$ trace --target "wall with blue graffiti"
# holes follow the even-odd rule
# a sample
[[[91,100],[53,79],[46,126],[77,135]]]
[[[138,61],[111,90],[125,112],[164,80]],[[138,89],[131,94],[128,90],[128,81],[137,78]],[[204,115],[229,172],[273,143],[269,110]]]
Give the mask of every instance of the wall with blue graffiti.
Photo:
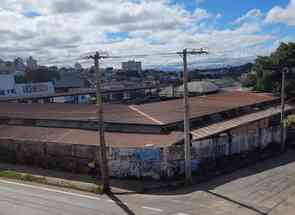
[[[185,167],[184,154],[184,148],[182,144],[180,145],[172,145],[167,147],[151,148],[144,148],[112,149],[109,161],[111,175],[115,177],[134,177],[138,178],[145,177],[149,177],[154,179],[169,178],[184,174]],[[272,142],[276,142],[281,131],[275,127],[267,127],[261,128],[260,125],[261,132],[259,132],[257,125],[252,124],[235,130],[231,130],[230,133],[225,133],[215,137],[211,137],[207,139],[192,141],[192,158],[191,163],[192,171],[194,172],[198,171],[200,164],[204,161],[213,160],[234,154],[238,154],[253,150],[258,147],[267,147]],[[242,128],[246,131],[241,132]],[[258,142],[262,142],[261,146]]]
[[[135,178],[144,177],[150,177],[156,179],[160,178],[162,174],[161,173],[161,148],[145,148],[143,149],[130,148],[126,149],[112,149],[111,158],[109,163],[111,171],[111,176],[124,177],[137,177]]]
[[[126,177],[134,177],[138,178],[143,177],[147,177],[155,179],[166,178],[172,177],[176,175],[184,174],[184,170],[185,166],[184,159],[183,146],[171,146],[166,148],[149,148],[137,149],[133,148],[123,149],[112,149],[111,155],[111,159],[109,159],[109,163],[111,174],[111,176],[123,178]],[[196,159],[191,160],[192,170],[195,171],[198,169],[199,161]]]

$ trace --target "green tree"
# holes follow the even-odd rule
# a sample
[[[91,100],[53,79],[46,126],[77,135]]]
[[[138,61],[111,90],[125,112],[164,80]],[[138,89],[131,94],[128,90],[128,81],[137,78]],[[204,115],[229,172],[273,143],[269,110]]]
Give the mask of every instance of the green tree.
[[[250,88],[250,87],[252,88],[256,85],[257,77],[256,79],[256,74],[250,73],[249,73],[245,75],[241,78],[240,82],[241,81],[243,87]]]
[[[286,76],[286,93],[290,96],[295,95],[295,69],[294,71],[295,65],[295,43],[291,42],[289,43],[281,43],[277,50],[269,56],[259,56],[256,60],[254,67],[254,71],[256,72],[256,83],[254,89],[258,91],[277,93],[279,93],[281,88],[281,79],[282,75],[281,74],[284,68],[289,68],[289,72]]]
[[[289,128],[295,128],[295,115],[289,115],[286,122],[286,127]]]

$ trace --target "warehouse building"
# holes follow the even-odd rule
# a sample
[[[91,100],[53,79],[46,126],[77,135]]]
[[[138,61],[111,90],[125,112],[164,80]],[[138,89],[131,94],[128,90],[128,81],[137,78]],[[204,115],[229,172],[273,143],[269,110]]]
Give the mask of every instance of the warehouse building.
[[[99,149],[97,141],[97,132],[96,109],[95,105],[45,104],[25,104],[1,103],[0,108],[0,147],[1,159],[43,166],[87,173],[89,169],[87,164],[94,161],[94,152]],[[120,178],[131,177],[141,178],[148,177],[156,179],[173,177],[183,173],[184,169],[183,124],[183,114],[182,99],[139,105],[128,106],[128,105],[105,104],[105,124],[109,163],[111,176]],[[191,106],[192,144],[192,169],[197,172],[202,163],[255,150],[262,150],[268,147],[272,142],[278,142],[280,137],[279,120],[280,108],[278,104],[279,99],[267,94],[260,94],[244,92],[227,92],[200,97],[194,97],[190,99]],[[286,109],[289,114],[294,111],[294,106],[287,105]]]

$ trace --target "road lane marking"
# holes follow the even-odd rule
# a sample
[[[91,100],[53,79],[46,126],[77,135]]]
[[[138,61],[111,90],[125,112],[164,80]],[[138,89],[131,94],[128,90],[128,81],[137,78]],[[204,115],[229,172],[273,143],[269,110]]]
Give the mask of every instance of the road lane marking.
[[[111,203],[115,203],[115,201],[113,200],[107,200],[107,202]]]
[[[187,215],[189,214],[181,213],[177,213],[177,215]]]
[[[183,201],[177,200],[171,200],[172,202],[179,203],[183,203]]]
[[[163,210],[158,208],[154,208],[150,207],[142,206],[143,210],[144,209],[150,210],[158,212],[163,212]]]
[[[37,189],[45,191],[53,192],[62,194],[69,195],[77,197],[90,199],[93,200],[101,200],[101,198],[81,194],[75,193],[64,191],[48,188],[35,186],[33,185],[26,184],[15,182],[10,181],[0,180],[0,183],[12,184],[13,185],[21,186],[29,188]]]

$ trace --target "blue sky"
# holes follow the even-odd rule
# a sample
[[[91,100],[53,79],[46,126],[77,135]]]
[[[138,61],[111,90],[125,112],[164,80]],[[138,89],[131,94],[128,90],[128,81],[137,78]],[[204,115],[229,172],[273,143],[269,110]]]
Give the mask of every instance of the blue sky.
[[[85,53],[98,50],[103,50],[115,55],[149,54],[176,51],[186,48],[205,48],[212,53],[208,56],[192,60],[192,65],[200,67],[213,67],[238,64],[252,61],[259,55],[269,55],[282,42],[295,41],[295,0],[144,0],[109,0],[105,1],[97,0],[52,0],[48,1],[28,0],[2,0],[0,7],[0,19],[6,21],[1,23],[0,28],[1,33],[0,58],[9,59],[19,56],[25,58],[32,54],[41,64],[69,66],[74,64]],[[142,60],[145,67],[154,67],[174,65],[179,65],[179,58],[165,58],[152,57],[137,60]],[[105,66],[120,66],[120,61],[110,60],[104,62]]]
[[[210,11],[223,14],[224,17],[226,21],[230,21],[234,19],[236,19],[242,15],[255,8],[261,9],[260,10],[264,13],[266,13],[275,6],[279,5],[282,6],[286,6],[290,2],[287,0],[234,0],[206,0],[199,4],[199,6],[203,7]],[[197,2],[195,1],[186,0],[184,1],[180,1],[186,4],[190,2]],[[196,6],[196,4],[195,4],[191,6]]]

